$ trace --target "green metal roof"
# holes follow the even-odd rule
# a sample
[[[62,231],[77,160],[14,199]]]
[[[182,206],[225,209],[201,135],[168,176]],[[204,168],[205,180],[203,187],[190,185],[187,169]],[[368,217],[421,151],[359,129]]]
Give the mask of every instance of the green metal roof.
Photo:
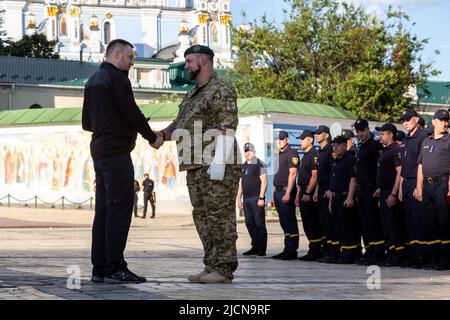
[[[450,104],[450,82],[436,81],[427,81],[427,88],[418,88],[417,93],[419,97],[419,103],[439,104],[446,105]]]
[[[98,70],[99,64],[84,62],[53,59],[31,58],[3,56],[0,56],[0,83],[35,84],[79,85],[80,81],[84,81]]]
[[[339,119],[354,119],[354,116],[341,108],[320,104],[257,97],[255,98],[238,99],[239,116],[246,116],[263,114],[268,113],[282,113],[307,116],[328,117]],[[0,127],[16,126],[39,125],[78,124],[81,120],[81,108],[58,108],[54,109],[47,108],[45,109],[34,109],[7,111],[0,111]],[[146,117],[150,117],[154,121],[170,120],[176,118],[178,111],[178,103],[157,103],[139,106]]]

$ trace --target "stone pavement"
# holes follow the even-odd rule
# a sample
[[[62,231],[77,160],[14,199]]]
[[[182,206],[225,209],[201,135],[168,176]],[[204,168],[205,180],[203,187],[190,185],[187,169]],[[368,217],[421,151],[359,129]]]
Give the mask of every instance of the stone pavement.
[[[0,207],[0,300],[71,299],[95,300],[99,299],[146,300],[192,299],[199,300],[236,300],[343,299],[450,299],[450,272],[419,270],[395,268],[382,268],[380,272],[380,289],[369,289],[366,282],[371,275],[365,267],[353,265],[334,265],[295,261],[275,261],[269,257],[282,249],[283,233],[275,218],[268,224],[269,240],[267,257],[261,258],[239,256],[239,266],[232,285],[214,285],[192,284],[187,281],[187,276],[202,269],[202,249],[191,216],[160,215],[155,219],[134,219],[130,231],[126,257],[131,270],[146,277],[148,283],[131,285],[92,284],[89,280],[91,268],[90,263],[90,247],[92,212],[84,210],[35,209]],[[249,239],[244,223],[238,223],[238,253],[248,250]],[[307,242],[303,233],[301,239],[301,254],[305,253]],[[77,288],[77,274],[81,277]]]

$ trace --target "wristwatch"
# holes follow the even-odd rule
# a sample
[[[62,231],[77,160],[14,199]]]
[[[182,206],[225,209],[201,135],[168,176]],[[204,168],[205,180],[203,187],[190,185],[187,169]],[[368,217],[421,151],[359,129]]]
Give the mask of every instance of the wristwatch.
[[[259,200],[265,200],[265,197],[259,197]]]
[[[310,192],[306,192],[303,194],[310,196],[311,196],[311,193]]]

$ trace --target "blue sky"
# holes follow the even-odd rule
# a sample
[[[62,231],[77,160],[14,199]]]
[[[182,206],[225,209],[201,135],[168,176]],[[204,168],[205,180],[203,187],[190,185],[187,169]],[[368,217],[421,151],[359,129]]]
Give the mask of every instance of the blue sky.
[[[450,0],[339,0],[360,4],[364,6],[368,11],[373,12],[382,17],[388,6],[401,7],[410,16],[412,21],[417,23],[415,26],[411,26],[409,30],[421,38],[430,38],[429,43],[422,53],[422,57],[425,62],[434,62],[433,66],[442,72],[438,77],[432,78],[432,80],[439,80],[450,81],[450,21],[449,17],[450,9]],[[283,0],[232,0],[231,3],[233,15],[233,23],[238,25],[245,20],[241,15],[242,10],[246,12],[246,21],[249,22],[259,18],[266,12],[268,17],[280,25],[289,15],[284,15],[282,9],[287,7]],[[434,53],[435,50],[440,50],[440,56]]]

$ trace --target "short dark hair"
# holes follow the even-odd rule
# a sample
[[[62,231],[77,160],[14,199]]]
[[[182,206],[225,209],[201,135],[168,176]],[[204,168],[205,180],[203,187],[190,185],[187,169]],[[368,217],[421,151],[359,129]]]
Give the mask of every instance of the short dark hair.
[[[149,176],[149,174],[147,173],[145,173],[144,176]]]
[[[134,48],[134,46],[129,42],[125,40],[121,39],[116,39],[111,41],[110,41],[107,46],[105,53],[105,57],[108,57],[111,53],[115,47],[121,46],[124,47],[129,46],[132,48]]]

